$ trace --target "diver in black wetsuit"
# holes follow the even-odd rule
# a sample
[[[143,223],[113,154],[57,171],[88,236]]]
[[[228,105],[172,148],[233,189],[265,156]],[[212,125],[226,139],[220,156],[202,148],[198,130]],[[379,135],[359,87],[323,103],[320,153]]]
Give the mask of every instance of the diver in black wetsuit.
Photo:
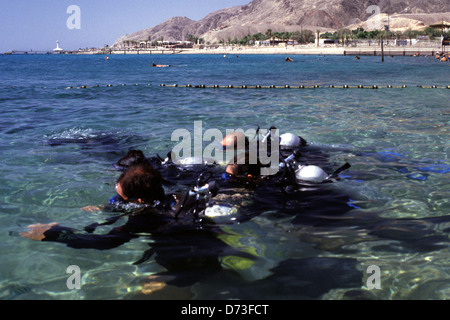
[[[258,144],[258,155],[267,142],[267,152],[279,152],[279,171],[275,174],[266,176],[259,174],[264,167],[258,159],[252,163],[248,148],[236,156],[227,166],[222,176],[228,186],[244,187],[252,192],[251,196],[252,204],[245,211],[252,211],[247,215],[251,217],[264,212],[272,212],[276,215],[285,215],[294,216],[293,221],[300,223],[321,223],[322,218],[337,216],[341,216],[354,208],[348,195],[335,188],[328,183],[336,180],[340,172],[349,168],[351,164],[347,163],[335,170],[330,164],[328,155],[318,148],[310,145],[306,140],[299,136],[288,133],[278,136],[271,130],[276,128],[272,127]],[[269,144],[273,145],[279,141],[279,150],[272,150]],[[225,137],[224,141],[229,143],[234,141]],[[221,193],[225,192],[221,183]]]
[[[150,244],[151,248],[143,254],[142,258],[134,263],[141,263],[155,255],[156,262],[165,267],[169,273],[177,275],[171,284],[184,285],[195,279],[200,275],[204,276],[222,270],[219,257],[225,255],[239,255],[251,258],[252,256],[234,250],[219,239],[218,235],[224,232],[209,219],[201,215],[200,211],[204,209],[206,200],[198,194],[211,192],[208,187],[199,188],[192,194],[187,192],[184,196],[174,195],[165,195],[161,182],[162,178],[158,171],[146,163],[129,167],[119,178],[116,189],[118,194],[117,201],[136,204],[135,209],[124,213],[102,224],[94,224],[87,226],[83,233],[56,223],[30,225],[28,232],[21,233],[22,236],[35,240],[59,242],[73,248],[90,248],[100,250],[105,250],[117,247],[135,238],[145,236],[152,240]],[[119,220],[120,216],[129,218],[124,225],[112,228],[107,234],[94,234],[93,232],[99,225],[109,225]],[[199,179],[199,184],[206,182]]]
[[[30,231],[21,235],[35,240],[63,242],[72,247],[81,248],[86,248],[107,249],[115,247],[135,237],[134,233],[144,232],[144,229],[150,232],[161,227],[161,225],[169,221],[174,220],[174,209],[177,205],[178,198],[174,195],[166,196],[162,184],[162,176],[149,164],[142,164],[133,165],[123,172],[117,181],[116,186],[117,195],[110,200],[110,204],[114,204],[116,209],[133,209],[130,211],[126,211],[122,216],[129,215],[129,220],[124,226],[115,228],[111,232],[106,235],[88,235],[78,234],[71,228],[62,227],[55,223],[47,225],[32,225],[29,227]],[[97,226],[92,225],[85,228],[88,232],[92,233]],[[104,224],[113,224],[112,220]],[[137,224],[134,220],[143,220]],[[114,218],[116,221],[120,216]]]

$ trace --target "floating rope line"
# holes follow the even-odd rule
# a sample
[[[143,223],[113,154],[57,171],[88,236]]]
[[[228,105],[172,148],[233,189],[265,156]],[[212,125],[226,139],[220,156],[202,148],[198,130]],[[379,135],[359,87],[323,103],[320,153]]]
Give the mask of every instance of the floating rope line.
[[[380,89],[384,88],[401,89],[409,88],[438,89],[450,89],[450,85],[446,86],[428,85],[419,85],[415,86],[399,85],[396,86],[390,85],[381,86],[377,85],[309,85],[216,85],[206,85],[202,84],[198,85],[185,84],[187,85],[173,84],[160,84],[159,87],[180,88],[202,88],[225,89],[331,89]],[[137,83],[133,84],[117,84],[95,85],[89,85],[69,86],[63,88],[65,89],[83,89],[94,88],[109,87],[142,86],[152,86],[152,84],[142,84]],[[42,88],[49,89],[48,87],[44,87]],[[15,86],[9,88],[16,88]]]
[[[405,85],[398,86],[386,85],[388,86],[369,85],[329,85],[325,86],[313,85],[301,85],[295,86],[287,85],[281,86],[273,85],[267,86],[255,85],[251,86],[247,85],[237,85],[239,86],[231,85],[194,85],[186,84],[188,85],[170,84],[160,84],[161,87],[169,87],[192,88],[224,88],[247,89],[307,89],[330,88],[357,89],[369,89],[392,88],[409,88]],[[450,89],[450,86],[435,86],[437,85],[427,86],[417,85],[418,88]]]
[[[97,88],[101,86],[99,85],[95,85],[87,86],[83,85],[81,86],[75,86],[77,87],[69,86],[64,88],[67,89],[80,89],[93,88]],[[127,86],[127,84],[120,84],[118,85],[108,84],[104,87],[125,86]],[[132,85],[134,86],[139,86],[142,84],[137,83],[135,84]],[[145,84],[145,86],[151,86],[151,84]]]
[[[421,88],[428,89],[450,89],[450,86],[448,86],[442,87],[433,85],[431,86],[418,86],[420,85],[416,86]]]
[[[399,89],[412,88],[435,89],[450,89],[450,85],[445,86],[431,85],[419,85],[415,86],[399,85],[395,86],[391,85],[380,86],[376,85],[307,85],[251,85],[203,85],[205,84],[195,85],[188,84],[184,85],[176,84],[160,84],[159,87],[180,88],[194,88],[233,89],[325,89],[329,88],[344,89],[377,89],[388,88]],[[133,84],[117,84],[95,85],[88,85],[70,86],[59,88],[57,87],[52,89],[83,89],[107,87],[107,88],[114,87],[139,86],[152,86],[152,84],[142,84],[137,83]],[[15,89],[22,88],[23,87],[12,86],[3,88]],[[48,87],[42,87],[42,89],[51,89]]]

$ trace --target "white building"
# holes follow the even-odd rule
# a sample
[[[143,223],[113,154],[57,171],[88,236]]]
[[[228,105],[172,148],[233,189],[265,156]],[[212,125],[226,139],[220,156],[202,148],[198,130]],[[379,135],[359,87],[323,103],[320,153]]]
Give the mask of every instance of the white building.
[[[54,49],[52,50],[56,53],[60,53],[64,50],[60,48],[59,45],[59,41],[56,41],[57,45],[58,46]]]

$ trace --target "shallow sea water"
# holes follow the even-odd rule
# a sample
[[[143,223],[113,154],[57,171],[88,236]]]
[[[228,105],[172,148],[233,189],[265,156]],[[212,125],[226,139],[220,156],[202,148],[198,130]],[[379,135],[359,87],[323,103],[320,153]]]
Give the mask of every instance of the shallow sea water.
[[[450,164],[449,153],[450,90],[443,88],[449,85],[450,66],[431,57],[389,57],[382,64],[379,57],[311,56],[293,56],[294,62],[287,63],[282,55],[130,55],[112,56],[106,61],[103,56],[38,56],[0,56],[0,173],[2,178],[0,198],[0,255],[0,299],[361,299],[449,299]],[[268,188],[255,192],[256,214],[248,222],[223,224],[220,239],[231,247],[258,257],[254,261],[230,254],[220,260],[225,271],[201,277],[193,273],[187,286],[166,285],[175,276],[170,274],[155,278],[165,270],[153,257],[141,264],[133,265],[152,244],[145,235],[112,250],[74,249],[55,242],[36,242],[19,236],[31,224],[56,222],[79,229],[94,222],[102,222],[110,213],[91,213],[81,210],[83,206],[105,204],[114,193],[114,183],[119,173],[111,167],[129,148],[140,148],[147,156],[164,155],[178,142],[171,140],[172,131],[182,128],[194,133],[194,121],[201,121],[203,129],[248,129],[277,127],[281,133],[290,132],[300,135],[329,156],[330,171],[349,161],[351,168],[343,172],[339,181],[282,200]],[[204,85],[320,86],[315,89],[250,89],[163,87],[159,84]],[[81,289],[67,289],[68,265],[78,265],[81,270]],[[368,267],[379,266],[381,289],[370,288]],[[327,215],[341,194],[348,199],[343,214]],[[329,88],[330,85],[371,86],[378,85],[379,89]],[[150,68],[152,61],[172,66],[168,68]],[[435,89],[421,88],[417,85],[440,87]],[[108,233],[110,227],[104,227],[98,231]]]

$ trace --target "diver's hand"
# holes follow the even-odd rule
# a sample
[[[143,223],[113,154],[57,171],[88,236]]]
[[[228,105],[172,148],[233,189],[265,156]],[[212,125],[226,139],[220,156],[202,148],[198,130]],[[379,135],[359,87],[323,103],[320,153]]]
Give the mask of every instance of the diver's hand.
[[[33,240],[40,241],[44,239],[45,237],[44,233],[52,227],[56,225],[58,225],[58,223],[54,222],[55,223],[45,224],[39,224],[41,223],[30,225],[28,227],[28,232],[24,232],[20,233],[21,236],[32,239]]]
[[[98,206],[88,205],[90,206],[86,206],[82,208],[81,209],[81,210],[86,211],[93,213],[100,212],[102,211],[102,207],[104,206]]]

